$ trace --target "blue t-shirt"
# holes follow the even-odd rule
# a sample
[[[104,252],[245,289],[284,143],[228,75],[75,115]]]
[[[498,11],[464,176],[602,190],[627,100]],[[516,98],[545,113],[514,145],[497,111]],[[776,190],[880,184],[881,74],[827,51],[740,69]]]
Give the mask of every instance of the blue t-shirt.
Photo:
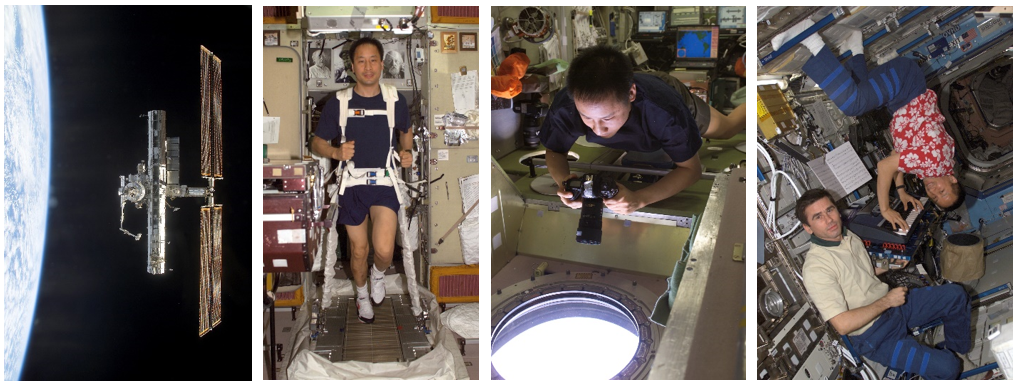
[[[355,153],[352,159],[357,168],[385,168],[387,163],[386,156],[391,146],[397,147],[399,132],[407,133],[409,126],[409,113],[406,101],[401,93],[395,105],[395,129],[399,131],[391,136],[393,141],[389,144],[388,121],[386,114],[362,117],[348,116],[346,131],[346,141],[355,141]],[[340,138],[339,117],[339,101],[333,95],[325,105],[315,132],[316,136],[329,141]],[[363,98],[354,91],[348,105],[349,109],[386,110],[386,104],[381,93],[371,98]]]
[[[636,99],[632,102],[628,119],[612,138],[603,138],[594,134],[583,121],[578,112],[573,100],[565,89],[558,92],[548,114],[541,127],[540,140],[547,149],[566,154],[580,136],[585,136],[587,141],[620,150],[650,152],[662,149],[676,162],[684,162],[696,155],[701,145],[701,139],[694,118],[690,113],[679,92],[655,76],[643,74],[634,74],[634,82],[636,86]]]

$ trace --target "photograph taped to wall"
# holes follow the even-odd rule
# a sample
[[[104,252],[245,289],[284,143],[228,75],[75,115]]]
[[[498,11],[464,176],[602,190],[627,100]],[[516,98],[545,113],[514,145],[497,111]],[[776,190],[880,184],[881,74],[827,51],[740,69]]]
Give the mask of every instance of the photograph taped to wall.
[[[391,83],[398,87],[403,87],[407,84],[406,80],[409,78],[410,64],[407,47],[407,40],[403,39],[392,39],[387,41],[382,41],[384,50],[383,59],[383,67],[382,80],[386,83]]]
[[[334,82],[338,84],[354,83],[352,76],[351,78],[352,72],[347,72],[347,62],[344,58],[345,55],[349,59],[349,51],[345,49],[334,45],[335,49],[332,49],[332,73],[334,78]]]
[[[308,74],[309,78],[314,79],[331,79],[332,77],[331,63],[332,63],[331,49],[327,48],[320,48],[314,47],[309,49]]]
[[[264,31],[263,34],[264,42],[264,46],[278,46],[280,38],[280,31]]]
[[[309,88],[335,88],[339,85],[355,82],[347,70],[345,56],[349,56],[346,51],[346,46],[342,41],[335,39],[326,39],[307,43],[307,58],[306,62],[307,70],[307,83]]]

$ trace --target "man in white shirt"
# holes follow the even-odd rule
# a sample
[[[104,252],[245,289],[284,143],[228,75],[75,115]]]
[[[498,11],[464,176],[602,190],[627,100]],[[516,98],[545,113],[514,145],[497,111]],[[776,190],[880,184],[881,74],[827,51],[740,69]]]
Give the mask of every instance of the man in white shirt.
[[[952,284],[919,288],[910,291],[903,287],[891,288],[876,277],[888,270],[874,267],[860,238],[843,227],[841,218],[832,196],[826,190],[814,189],[806,192],[797,200],[796,213],[806,231],[811,234],[811,246],[804,260],[802,276],[808,294],[824,320],[828,321],[841,335],[847,335],[860,354],[886,366],[922,376],[926,379],[957,379],[960,372],[960,361],[953,352],[964,354],[970,350],[970,311],[969,296],[961,286]],[[923,346],[908,334],[908,328],[923,325],[937,319],[943,320],[945,334],[944,349]]]

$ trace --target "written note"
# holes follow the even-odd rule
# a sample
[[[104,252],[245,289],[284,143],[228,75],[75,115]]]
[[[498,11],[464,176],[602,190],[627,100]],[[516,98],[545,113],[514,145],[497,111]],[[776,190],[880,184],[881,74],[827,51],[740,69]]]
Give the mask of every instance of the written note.
[[[838,199],[844,197],[872,179],[871,175],[855,151],[851,144],[847,142],[820,158],[809,161],[808,165],[826,189],[830,190]]]
[[[278,117],[263,117],[263,144],[274,144],[278,143],[279,132],[280,118]]]
[[[474,110],[478,110],[478,73],[476,70],[468,71],[466,75],[462,75],[458,72],[451,73],[451,85],[454,104],[454,108],[457,113],[465,114],[469,111]]]

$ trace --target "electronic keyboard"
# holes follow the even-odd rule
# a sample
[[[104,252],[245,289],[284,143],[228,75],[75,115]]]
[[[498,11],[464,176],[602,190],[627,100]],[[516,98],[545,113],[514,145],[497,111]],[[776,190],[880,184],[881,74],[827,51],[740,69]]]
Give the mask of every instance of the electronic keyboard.
[[[876,210],[862,210],[854,217],[849,220],[848,227],[862,239],[867,240],[879,247],[885,243],[896,244],[905,246],[917,229],[917,220],[921,218],[929,201],[927,197],[920,197],[921,206],[907,211],[901,201],[896,200],[892,210],[898,211],[908,225],[905,230],[893,229],[893,225],[889,222]],[[869,208],[873,209],[877,204],[876,199]]]

